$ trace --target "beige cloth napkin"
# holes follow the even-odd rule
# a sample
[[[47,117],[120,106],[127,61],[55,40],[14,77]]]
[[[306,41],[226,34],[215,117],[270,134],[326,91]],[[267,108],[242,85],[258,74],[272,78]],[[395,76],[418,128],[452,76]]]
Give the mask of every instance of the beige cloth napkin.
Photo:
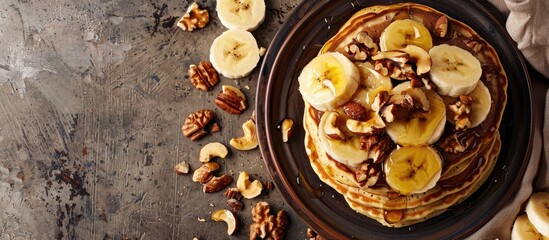
[[[549,162],[549,139],[549,92],[536,91],[534,95],[534,134],[531,158],[519,190],[511,200],[511,202],[483,227],[467,239],[510,239],[513,222],[518,215],[524,214],[523,205],[534,191],[549,191],[549,172],[548,168]],[[549,77],[549,27],[546,23],[546,16],[549,12],[549,0],[489,0],[495,7],[508,16],[506,26],[510,35],[516,42],[526,59],[534,68],[547,77]],[[533,83],[535,90],[537,85],[544,85],[539,83]]]

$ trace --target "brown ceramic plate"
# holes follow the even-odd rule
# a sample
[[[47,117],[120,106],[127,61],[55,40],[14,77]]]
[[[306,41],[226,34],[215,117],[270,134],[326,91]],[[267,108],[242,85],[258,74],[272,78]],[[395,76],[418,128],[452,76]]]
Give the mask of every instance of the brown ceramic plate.
[[[500,128],[502,147],[497,164],[492,174],[486,182],[477,192],[460,204],[448,210],[441,215],[410,227],[400,228],[389,228],[350,209],[342,196],[319,180],[311,168],[304,147],[304,131],[302,125],[304,105],[298,89],[297,78],[303,66],[315,56],[323,44],[336,33],[342,24],[353,14],[364,7],[373,5],[402,3],[402,0],[356,0],[352,1],[336,0],[323,0],[319,1],[305,1],[295,9],[293,13],[277,34],[265,56],[259,79],[256,106],[258,131],[261,151],[269,171],[286,200],[301,217],[315,230],[325,237],[337,239],[355,238],[360,239],[417,239],[421,238],[436,239],[462,238],[469,235],[481,227],[501,209],[516,191],[528,163],[532,138],[532,107],[530,83],[525,64],[514,43],[503,28],[484,6],[475,1],[453,0],[417,0],[411,1],[429,6],[469,25],[496,49],[508,77],[508,101]],[[278,124],[285,118],[292,118],[295,123],[294,133],[288,143],[283,143]]]

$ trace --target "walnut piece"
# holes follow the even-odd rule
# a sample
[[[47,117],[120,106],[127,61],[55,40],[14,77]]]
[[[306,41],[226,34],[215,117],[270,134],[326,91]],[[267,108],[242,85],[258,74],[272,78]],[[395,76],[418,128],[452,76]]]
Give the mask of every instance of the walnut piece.
[[[200,9],[198,4],[194,1],[189,7],[186,12],[179,21],[178,20],[177,26],[186,31],[193,31],[196,29],[200,28],[204,28],[209,21],[209,15],[208,11],[204,9],[204,10]]]
[[[373,55],[377,54],[378,50],[378,46],[369,35],[365,32],[359,32],[353,40],[349,44],[344,47],[344,52],[346,56],[350,59],[354,61],[364,61]]]
[[[463,135],[458,133],[455,133],[449,136],[448,136],[441,141],[439,141],[438,146],[444,151],[448,153],[451,153],[456,154],[461,153],[465,151],[471,146],[472,146],[476,138],[477,137],[473,134],[467,134]]]
[[[194,141],[208,134],[204,129],[207,124],[212,120],[214,116],[214,111],[207,109],[203,109],[189,115],[186,119],[182,127],[182,132],[185,137],[189,137]]]
[[[468,129],[471,125],[471,119],[470,115],[471,111],[471,106],[474,100],[471,96],[464,95],[460,95],[459,99],[454,102],[448,106],[448,108],[453,116],[454,123],[456,131],[464,130]]]
[[[191,64],[188,71],[188,75],[191,82],[198,90],[207,91],[212,90],[214,86],[218,83],[218,73],[213,67],[210,62],[205,61],[201,61],[198,65]]]
[[[278,240],[284,237],[286,228],[289,223],[289,218],[285,211],[281,210],[275,216],[270,214],[270,207],[267,202],[261,201],[256,204],[252,209],[252,218],[253,222],[250,226],[250,235],[249,239],[254,240],[258,238],[263,239],[269,239]]]
[[[372,186],[376,184],[379,178],[381,171],[380,172],[381,166],[381,164],[375,163],[362,163],[359,168],[359,170],[355,172],[355,178],[358,183],[362,186],[366,186],[368,187]]]
[[[464,40],[464,42],[467,46],[468,47],[475,52],[479,52],[482,49],[483,45],[478,41],[474,39],[466,39],[468,40]]]
[[[222,90],[217,96],[215,100],[216,105],[225,111],[231,114],[241,114],[247,108],[246,99],[245,95],[237,88],[227,85],[223,85]]]
[[[364,150],[369,152],[368,155],[368,159],[371,159],[373,163],[378,163],[382,162],[392,148],[392,142],[389,136],[385,135],[379,135],[363,136],[360,137],[360,148]]]

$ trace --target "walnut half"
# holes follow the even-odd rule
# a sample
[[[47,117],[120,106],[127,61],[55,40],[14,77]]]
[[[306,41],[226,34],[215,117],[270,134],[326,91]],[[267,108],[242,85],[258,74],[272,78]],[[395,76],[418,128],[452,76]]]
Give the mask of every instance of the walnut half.
[[[281,210],[275,215],[270,215],[270,207],[267,202],[261,201],[254,206],[252,210],[252,218],[253,222],[250,226],[250,235],[249,239],[254,240],[258,238],[263,239],[269,239],[278,240],[283,239],[285,234],[286,228],[289,223],[289,218],[285,211]]]

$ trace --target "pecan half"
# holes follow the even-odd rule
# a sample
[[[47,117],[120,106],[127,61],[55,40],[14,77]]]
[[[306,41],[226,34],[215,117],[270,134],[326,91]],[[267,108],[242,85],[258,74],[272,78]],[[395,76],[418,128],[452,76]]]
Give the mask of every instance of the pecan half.
[[[379,178],[379,176],[381,172],[381,165],[376,163],[362,163],[359,168],[359,170],[355,172],[355,178],[358,183],[362,186],[372,186],[376,184]]]
[[[198,90],[207,91],[211,90],[218,82],[218,76],[217,72],[213,67],[210,62],[205,61],[201,61],[198,66],[193,64],[189,66],[188,74],[189,78],[192,83]]]
[[[234,188],[228,188],[224,193],[225,197],[229,198],[230,199],[242,200],[242,196],[239,190],[240,189]]]
[[[478,41],[474,39],[466,39],[468,40],[464,40],[464,42],[467,46],[468,47],[475,52],[479,52],[482,49],[483,45],[483,44]]]
[[[245,95],[237,88],[228,85],[224,85],[222,90],[217,96],[215,100],[216,105],[227,112],[231,114],[241,114],[247,108],[246,99]]]
[[[186,119],[182,127],[182,132],[185,137],[189,137],[192,141],[197,140],[208,133],[203,128],[212,120],[214,116],[214,111],[207,109],[203,109],[189,115]]]
[[[203,10],[199,8],[199,5],[195,2],[191,4],[182,18],[178,21],[177,26],[186,31],[191,31],[191,32],[198,28],[204,28],[209,21],[209,14],[207,10]]]

